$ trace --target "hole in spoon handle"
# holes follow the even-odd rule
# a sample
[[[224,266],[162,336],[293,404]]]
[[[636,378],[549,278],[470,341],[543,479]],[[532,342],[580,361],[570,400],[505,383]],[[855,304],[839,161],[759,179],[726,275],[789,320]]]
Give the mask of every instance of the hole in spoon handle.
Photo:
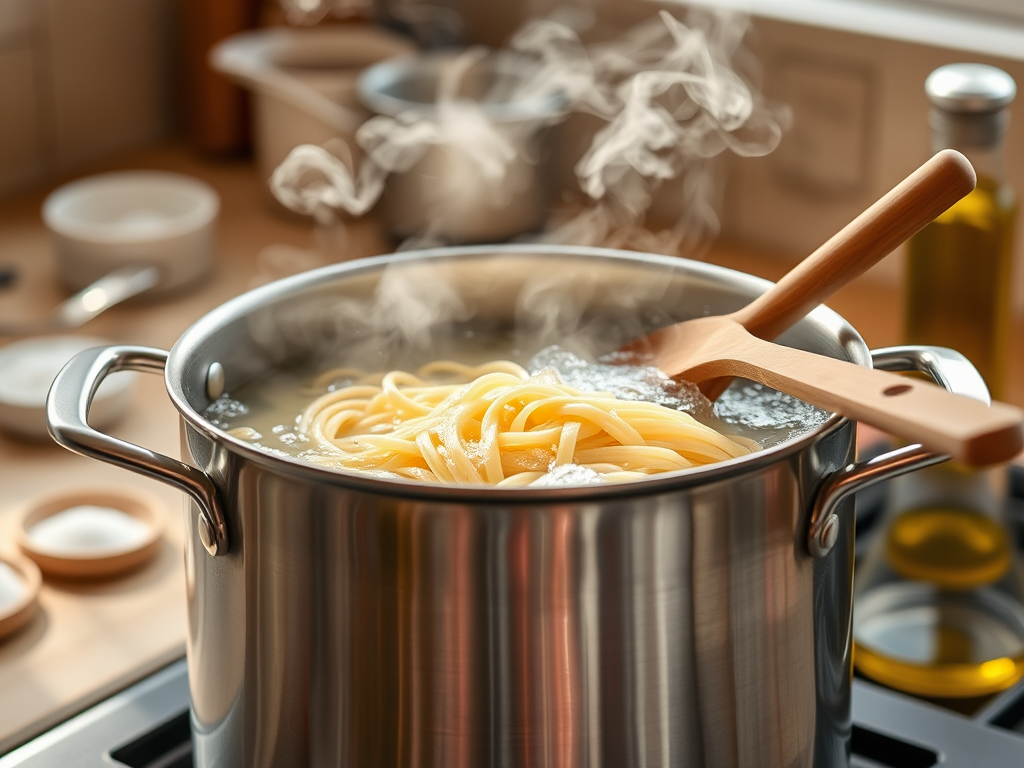
[[[883,395],[889,397],[901,395],[911,391],[912,385],[903,384],[891,386],[883,390]]]

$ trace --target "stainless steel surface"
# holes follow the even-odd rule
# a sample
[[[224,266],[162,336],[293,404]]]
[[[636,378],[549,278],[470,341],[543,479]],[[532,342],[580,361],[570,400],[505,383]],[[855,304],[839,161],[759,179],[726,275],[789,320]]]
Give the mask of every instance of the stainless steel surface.
[[[159,280],[159,269],[152,266],[127,266],[116,269],[72,296],[57,306],[48,318],[42,321],[19,324],[0,324],[0,336],[14,336],[33,335],[71,329],[79,327],[108,309],[155,286]]]
[[[564,108],[563,98],[557,92],[515,96],[512,85],[530,62],[525,57],[505,52],[490,55],[469,69],[458,92],[464,104],[455,108],[473,112],[462,117],[457,130],[451,117],[437,103],[442,75],[453,67],[457,56],[449,52],[420,54],[385,61],[366,70],[359,79],[359,96],[368,109],[387,117],[411,116],[434,127],[422,157],[409,168],[392,173],[387,180],[381,206],[389,230],[398,237],[424,235],[448,242],[493,242],[540,229],[546,219],[551,186],[548,172],[546,130]],[[494,134],[487,136],[482,125],[472,134],[463,127],[479,120]],[[481,152],[487,144],[486,160]]]
[[[976,369],[965,356],[954,350],[943,347],[910,345],[893,347],[876,350],[872,353],[874,366],[882,370],[902,372],[907,371],[917,371],[926,374],[938,384],[949,390],[986,403],[991,403],[991,397],[984,380]]]
[[[423,269],[455,290],[480,326],[516,318],[516,298],[534,276],[548,281],[580,311],[579,327],[593,329],[609,351],[640,332],[699,313],[731,312],[767,288],[767,282],[709,265],[626,252],[534,246],[454,249],[408,253],[326,268],[263,287],[223,305],[187,330],[170,353],[165,374],[168,392],[183,418],[182,451],[222,494],[232,546],[222,558],[202,555],[203,497],[187,517],[186,574],[189,608],[188,659],[197,766],[215,766],[581,766],[843,766],[849,763],[853,517],[839,508],[838,542],[826,559],[806,554],[808,517],[820,486],[853,460],[854,425],[837,417],[802,437],[738,460],[622,485],[514,490],[438,487],[330,471],[260,451],[204,421],[207,370],[214,360],[224,365],[228,389],[294,359],[300,343],[309,357],[381,341],[348,322],[330,323],[330,307],[348,296],[370,297],[385,270]],[[94,387],[108,368],[135,358],[157,368],[161,353],[117,348],[73,362],[54,386],[50,416],[73,448],[184,487],[167,459],[88,431],[79,390]],[[870,354],[853,328],[823,306],[788,332],[781,342],[870,366]]]
[[[108,462],[154,478],[178,488],[190,496],[197,504],[206,527],[209,540],[203,543],[211,555],[224,554],[228,547],[227,528],[216,487],[207,475],[193,467],[163,455],[104,434],[88,425],[88,416],[93,397],[106,376],[117,371],[130,370],[163,373],[167,352],[151,348],[123,346],[89,349],[73,358],[58,375],[51,387],[47,400],[47,421],[51,434],[57,442],[72,451]]]
[[[818,494],[811,514],[808,535],[808,549],[813,557],[825,557],[836,543],[837,517],[837,506],[854,493],[884,480],[947,461],[950,457],[928,452],[920,444],[898,448],[867,460],[851,465],[829,477]],[[918,371],[928,374],[937,383],[952,392],[970,397],[987,403],[991,401],[987,387],[979,373],[964,356],[953,350],[941,347],[901,346],[872,351],[873,367],[888,371]]]

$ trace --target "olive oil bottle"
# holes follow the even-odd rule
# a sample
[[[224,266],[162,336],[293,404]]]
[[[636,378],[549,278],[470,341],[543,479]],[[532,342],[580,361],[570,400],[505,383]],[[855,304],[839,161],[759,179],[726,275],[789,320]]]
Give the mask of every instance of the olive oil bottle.
[[[931,698],[969,698],[1005,689],[1024,676],[1024,612],[1020,576],[1004,518],[1005,471],[976,472],[952,463],[903,477],[891,486],[890,502],[880,540],[864,564],[855,602],[854,633],[856,666],[864,675],[895,688]],[[978,172],[978,187],[912,238],[908,245],[904,334],[905,342],[950,347],[964,354],[980,372],[994,398],[1005,393],[1010,346],[1013,231],[1016,208],[1013,191],[1003,180],[1002,147],[1016,85],[1006,72],[982,64],[953,64],[934,71],[926,82],[934,151],[951,147],[965,154]]]

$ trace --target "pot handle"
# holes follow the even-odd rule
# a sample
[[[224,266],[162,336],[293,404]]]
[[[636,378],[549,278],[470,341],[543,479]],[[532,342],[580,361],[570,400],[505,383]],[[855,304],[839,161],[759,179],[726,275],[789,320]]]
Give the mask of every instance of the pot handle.
[[[117,371],[127,370],[163,373],[169,353],[160,349],[135,346],[109,346],[85,350],[71,359],[54,380],[47,397],[46,414],[50,433],[59,444],[76,453],[101,460],[159,480],[183,491],[195,501],[199,508],[199,536],[210,555],[226,554],[228,550],[228,538],[224,510],[214,483],[203,471],[166,456],[102,433],[89,426],[87,420],[93,397],[106,376]]]
[[[919,445],[910,445],[895,449],[874,458],[852,464],[828,477],[819,489],[811,512],[807,543],[809,552],[815,558],[825,557],[835,545],[840,528],[836,509],[850,494],[879,482],[919,469],[947,461],[951,457],[929,451]],[[872,351],[873,367],[883,370],[898,372],[917,371],[928,375],[938,384],[951,392],[989,403],[991,399],[985,382],[971,363],[960,353],[948,348],[925,346],[897,346]]]

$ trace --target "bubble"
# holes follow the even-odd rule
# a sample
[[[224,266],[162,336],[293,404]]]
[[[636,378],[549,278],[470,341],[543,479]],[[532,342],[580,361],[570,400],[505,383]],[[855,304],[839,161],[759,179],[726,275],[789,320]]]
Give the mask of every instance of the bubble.
[[[225,394],[224,394],[208,406],[204,412],[203,416],[216,427],[224,429],[228,428],[232,420],[250,414],[247,406]]]
[[[737,379],[714,404],[714,414],[724,426],[725,431],[755,440],[763,447],[771,447],[816,428],[830,419],[830,413],[790,395],[783,393],[761,384]]]
[[[711,404],[691,382],[673,380],[654,366],[624,365],[617,354],[606,355],[598,362],[590,362],[558,346],[550,346],[537,353],[526,366],[532,375],[544,370],[554,370],[565,384],[585,392],[607,392],[622,400],[652,402],[672,409],[686,412],[697,418],[709,418],[712,414]]]

